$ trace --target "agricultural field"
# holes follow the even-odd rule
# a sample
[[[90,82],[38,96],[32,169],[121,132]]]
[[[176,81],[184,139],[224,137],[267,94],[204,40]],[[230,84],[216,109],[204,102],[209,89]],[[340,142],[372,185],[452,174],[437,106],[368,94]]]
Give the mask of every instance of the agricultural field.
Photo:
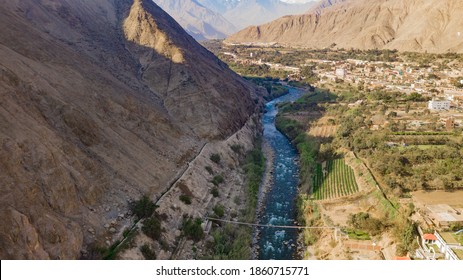
[[[345,163],[344,159],[336,159],[328,161],[323,164],[317,164],[314,176],[313,177],[313,198],[316,200],[323,200],[336,198],[351,195],[359,191],[355,178],[353,169]]]
[[[334,137],[338,128],[338,126],[334,125],[326,125],[322,126],[315,126],[311,127],[309,131],[309,135],[315,137],[324,137],[322,138]]]

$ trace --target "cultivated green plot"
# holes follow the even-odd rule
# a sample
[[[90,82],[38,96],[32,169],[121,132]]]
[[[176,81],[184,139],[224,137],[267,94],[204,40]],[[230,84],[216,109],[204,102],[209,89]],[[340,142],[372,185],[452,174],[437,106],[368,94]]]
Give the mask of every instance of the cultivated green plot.
[[[313,198],[317,200],[333,199],[336,198],[350,195],[358,192],[358,186],[356,182],[353,169],[345,163],[344,159],[337,159],[326,162],[326,166],[324,168],[321,164],[317,164],[313,178]]]

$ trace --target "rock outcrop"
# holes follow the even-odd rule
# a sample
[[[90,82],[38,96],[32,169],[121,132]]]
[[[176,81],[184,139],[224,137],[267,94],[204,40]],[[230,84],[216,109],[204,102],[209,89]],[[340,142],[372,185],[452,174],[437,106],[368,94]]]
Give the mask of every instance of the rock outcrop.
[[[372,49],[397,49],[401,51],[411,51],[440,53],[445,52],[463,52],[463,2],[458,0],[340,0],[336,1],[325,1],[309,13],[304,15],[283,17],[264,25],[247,28],[227,38],[226,43],[277,43],[288,46],[312,48],[326,48],[330,47],[341,48]]]
[[[230,70],[226,65],[197,43],[169,16],[150,0],[100,0],[84,1],[62,0],[13,0],[0,3],[0,149],[0,259],[75,259],[91,244],[110,245],[133,220],[128,212],[128,202],[146,194],[154,199],[166,190],[207,142],[224,140],[243,127],[255,110],[255,89]]]

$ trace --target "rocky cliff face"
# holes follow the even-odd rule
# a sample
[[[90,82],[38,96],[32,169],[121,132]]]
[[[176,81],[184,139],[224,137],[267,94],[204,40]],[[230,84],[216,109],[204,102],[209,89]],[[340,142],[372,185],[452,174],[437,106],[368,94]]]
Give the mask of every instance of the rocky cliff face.
[[[77,259],[88,244],[111,244],[124,227],[132,223],[127,208],[128,201],[138,198],[145,193],[154,199],[164,192],[207,142],[225,139],[241,128],[255,109],[254,88],[228,69],[226,65],[194,41],[177,23],[150,0],[14,0],[0,3],[0,159],[0,259]]]
[[[397,49],[402,51],[457,52],[463,52],[463,2],[456,0],[348,0],[344,1],[333,1],[338,3],[328,3],[324,6],[305,15],[284,17],[267,24],[245,29],[233,35],[226,40],[229,43],[267,43],[274,42],[292,46],[315,48],[324,48],[328,47],[368,49],[380,48]]]

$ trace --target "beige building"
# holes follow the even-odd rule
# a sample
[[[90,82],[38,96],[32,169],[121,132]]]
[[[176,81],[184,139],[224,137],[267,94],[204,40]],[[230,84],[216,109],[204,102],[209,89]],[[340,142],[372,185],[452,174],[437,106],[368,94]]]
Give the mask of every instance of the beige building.
[[[434,205],[429,205],[425,208],[427,208],[428,215],[434,223],[436,225],[440,227],[447,227],[452,224],[459,224],[463,225],[463,209],[456,209],[446,204],[436,204]]]

